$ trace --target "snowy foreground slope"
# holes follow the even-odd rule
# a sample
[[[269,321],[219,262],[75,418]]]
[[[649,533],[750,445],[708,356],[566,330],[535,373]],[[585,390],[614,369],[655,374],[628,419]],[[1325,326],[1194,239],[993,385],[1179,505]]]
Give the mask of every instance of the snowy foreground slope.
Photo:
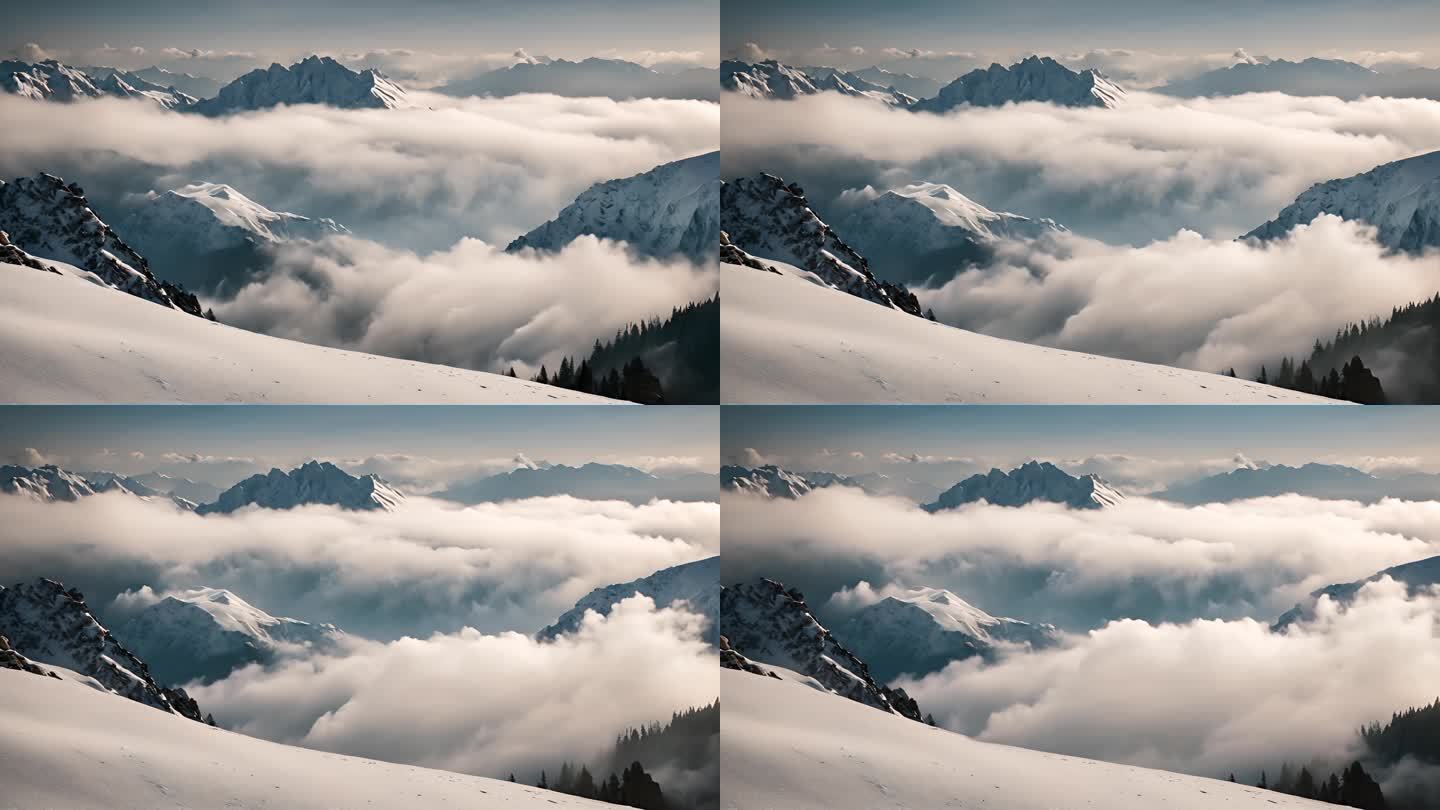
[[[498,375],[323,347],[266,336],[219,324],[100,286],[72,267],[59,274],[0,262],[0,403],[276,402],[281,403],[543,403],[614,401]]]
[[[72,680],[51,678],[0,668],[0,717],[4,717],[5,733],[0,735],[0,805],[54,810],[283,807],[292,809],[453,807],[460,808],[600,808],[612,806],[503,781],[339,755],[277,744],[214,728],[99,691]]]
[[[1330,403],[1321,398],[1214,374],[1073,352],[995,338],[939,324],[820,285],[813,274],[761,258],[777,272],[729,263],[721,264],[722,319],[721,328],[722,403],[1106,403]]]
[[[721,796],[724,810],[883,810],[887,808],[986,808],[990,810],[1174,810],[1320,808],[1333,806],[1233,783],[980,742],[829,694],[795,681],[732,670],[721,670],[722,710]]]

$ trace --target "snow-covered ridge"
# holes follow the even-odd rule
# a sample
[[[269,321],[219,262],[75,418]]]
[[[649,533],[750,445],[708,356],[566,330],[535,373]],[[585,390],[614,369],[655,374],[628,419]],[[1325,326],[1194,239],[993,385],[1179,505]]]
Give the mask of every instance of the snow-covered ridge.
[[[52,273],[18,265],[0,251],[0,402],[11,403],[372,403],[376,404],[499,403],[556,404],[570,402],[621,404],[613,400],[493,374],[302,343],[241,330],[165,309],[99,285],[93,275],[64,265]]]
[[[878,681],[888,682],[902,674],[919,677],[942,669],[951,662],[978,656],[990,658],[1007,649],[1036,649],[1052,646],[1060,640],[1059,631],[1052,625],[1031,623],[1011,618],[992,616],[946,589],[917,587],[890,595],[857,611],[837,625],[834,631],[849,647],[866,660]]]
[[[267,664],[284,650],[331,647],[345,635],[332,624],[313,624],[293,618],[272,616],[225,589],[202,587],[169,593],[120,624],[115,631],[137,653],[147,661],[157,678],[169,683],[207,682],[223,678],[234,670],[252,663]]]
[[[94,79],[98,88],[108,95],[123,98],[143,98],[151,101],[165,109],[177,109],[191,105],[199,101],[198,97],[184,92],[172,85],[164,85],[150,80],[136,73],[111,67],[96,67],[88,66],[81,69]]]
[[[105,285],[137,297],[200,317],[203,312],[195,296],[178,286],[158,278],[152,273],[145,258],[119,237],[90,207],[80,187],[53,175],[42,173],[33,177],[22,177],[8,183],[0,181],[0,230],[7,233],[10,242],[32,256],[68,264],[88,272]]]
[[[726,60],[721,67],[721,88],[754,98],[786,100],[823,92],[833,92],[850,96],[866,98],[895,107],[907,107],[916,103],[917,98],[890,86],[877,83],[859,74],[831,67],[796,67],[784,64],[772,59],[751,64],[738,60]]]
[[[923,508],[934,512],[984,500],[991,505],[1013,507],[1039,502],[1059,503],[1072,508],[1096,509],[1114,506],[1123,501],[1125,496],[1098,476],[1091,474],[1072,476],[1049,462],[1031,461],[1007,473],[996,468],[985,474],[975,474],[942,493],[937,501]]]
[[[1388,578],[1406,586],[1407,591],[1412,596],[1427,591],[1440,584],[1440,555],[1387,568],[1369,577],[1352,582],[1332,584],[1315,590],[1306,599],[1279,617],[1271,629],[1279,631],[1298,621],[1305,621],[1313,618],[1317,604],[1322,597],[1328,598],[1343,606],[1348,606],[1365,585]]]
[[[1073,352],[986,336],[881,307],[822,285],[814,274],[779,262],[747,257],[744,263],[732,253],[721,258],[721,378],[723,403],[1061,403],[1074,404],[1333,403],[1322,398],[1214,374]]]
[[[1379,243],[1392,250],[1417,253],[1440,245],[1440,150],[1383,165],[1355,176],[1318,183],[1301,194],[1274,219],[1247,233],[1244,237],[1265,240],[1281,238],[1298,225],[1307,224],[1322,214],[1330,214],[1344,219],[1364,222],[1377,227]]]
[[[0,785],[4,785],[4,801],[13,807],[91,810],[95,808],[220,807],[283,807],[289,810],[327,810],[364,807],[380,810],[407,810],[418,807],[447,807],[495,810],[522,808],[614,810],[615,806],[501,780],[391,763],[278,744],[186,721],[96,691],[78,683],[0,668],[0,711],[6,733],[0,734]]]
[[[1043,102],[1072,107],[1093,107],[1114,108],[1124,100],[1125,92],[1121,87],[1092,69],[1076,72],[1049,57],[1032,56],[1016,64],[1006,67],[996,63],[985,69],[976,69],[942,88],[934,98],[921,101],[909,108],[916,111],[942,113],[963,106],[1001,106],[1008,103]]]
[[[976,741],[964,736],[863,708],[790,679],[765,677],[738,671],[722,671],[724,750],[721,759],[721,791],[727,807],[778,810],[913,810],[917,808],[985,808],[989,810],[1048,810],[1084,808],[1111,810],[1286,810],[1335,808],[1329,805],[1240,784]]]
[[[549,640],[577,629],[587,611],[593,610],[603,616],[608,615],[615,603],[638,594],[650,597],[659,608],[680,604],[707,619],[706,638],[713,644],[718,642],[720,602],[720,557],[716,556],[664,569],[630,582],[610,585],[593,590],[551,624],[537,633],[537,639]]]
[[[31,63],[15,60],[0,61],[0,90],[35,100],[69,102],[87,98],[145,98],[166,109],[175,109],[195,103],[197,98],[174,87],[156,83],[136,73],[108,67],[73,67],[52,59]]]
[[[726,490],[761,495],[772,498],[798,498],[814,490],[817,486],[801,474],[794,473],[774,465],[763,465],[753,468],[747,468],[736,465],[724,465],[721,469],[721,487]]]
[[[841,202],[850,203],[835,225],[849,243],[866,256],[878,276],[900,283],[911,283],[938,276],[941,282],[968,265],[987,262],[993,255],[995,243],[1001,240],[1031,240],[1068,230],[1051,219],[1035,219],[1017,214],[990,210],[945,183],[921,182],[881,191],[868,187],[843,193]]]
[[[773,175],[763,173],[752,177],[738,178],[721,187],[721,227],[731,245],[763,262],[768,259],[792,265],[810,273],[824,285],[863,299],[914,315],[921,315],[920,306],[913,293],[900,286],[876,279],[865,258],[841,239],[810,207],[801,188]]]
[[[918,705],[901,689],[892,689],[875,682],[866,663],[836,640],[815,618],[800,593],[769,578],[750,583],[741,583],[721,589],[721,634],[727,639],[730,649],[762,667],[767,664],[793,671],[813,680],[825,690],[878,709],[918,721],[922,718]]]
[[[227,513],[249,506],[270,509],[288,509],[311,504],[335,505],[345,509],[394,511],[403,501],[404,495],[373,474],[355,477],[329,462],[311,461],[288,472],[273,468],[267,474],[256,474],[236,484],[222,493],[215,502],[196,507],[197,514]]]
[[[400,108],[408,105],[406,92],[397,84],[373,69],[354,71],[329,57],[312,56],[286,67],[274,62],[269,68],[253,70],[220,89],[215,96],[183,109],[214,117],[236,112],[265,109],[281,105],[320,104],[345,109],[372,108]]]
[[[720,220],[720,153],[716,151],[661,165],[641,174],[594,184],[555,217],[512,241],[506,249],[512,252],[528,248],[551,251],[559,250],[583,234],[627,243],[641,255],[659,257],[682,255],[697,263],[713,261]]]
[[[85,603],[83,594],[54,580],[41,579],[7,588],[0,585],[0,634],[8,638],[13,649],[34,661],[67,669],[93,680],[106,690],[138,702],[197,721],[206,721],[196,703],[181,689],[170,689],[156,682],[145,662],[124,646],[98,622]]]
[[[32,469],[17,465],[0,466],[0,492],[24,495],[41,502],[72,501],[102,493],[116,492],[148,500],[165,500],[186,511],[195,509],[195,504],[183,498],[154,490],[131,478],[108,472],[80,473],[72,472],[54,465],[43,465]]]

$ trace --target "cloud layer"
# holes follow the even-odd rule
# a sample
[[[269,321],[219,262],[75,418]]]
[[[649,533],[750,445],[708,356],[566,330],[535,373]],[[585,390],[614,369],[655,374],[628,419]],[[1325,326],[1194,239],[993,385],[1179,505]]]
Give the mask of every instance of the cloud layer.
[[[13,530],[0,551],[0,568],[11,581],[46,575],[82,588],[98,610],[124,608],[109,604],[115,595],[146,586],[158,591],[208,586],[229,588],[268,612],[339,624],[345,630],[376,639],[454,631],[467,624],[486,632],[516,628],[530,632],[550,622],[589,590],[718,553],[719,511],[715,504],[657,502],[643,506],[555,497],[465,508],[413,496],[397,511],[344,511],[326,506],[290,510],[246,510],[228,515],[200,516],[122,495],[99,495],[71,503],[40,504],[22,496],[0,496],[0,518]]]
[[[575,633],[546,644],[517,633],[483,634],[473,629],[385,643],[354,641],[339,654],[288,660],[267,670],[254,665],[216,683],[191,692],[226,727],[270,739],[325,750],[504,778],[511,771],[528,780],[563,760],[594,763],[624,727],[666,720],[674,710],[711,703],[719,696],[719,677],[712,649],[701,638],[701,618],[684,610],[656,607],[648,598],[635,596],[620,602],[607,618],[591,613]]]

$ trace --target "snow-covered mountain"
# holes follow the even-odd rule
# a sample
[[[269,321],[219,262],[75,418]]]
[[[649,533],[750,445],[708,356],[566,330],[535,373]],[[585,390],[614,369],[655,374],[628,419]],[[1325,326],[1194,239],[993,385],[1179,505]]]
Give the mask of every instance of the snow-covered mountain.
[[[1049,57],[1032,56],[1016,64],[1006,67],[996,63],[985,69],[977,69],[962,76],[940,89],[937,96],[918,102],[910,110],[943,113],[966,105],[979,107],[1000,106],[1010,103],[1043,102],[1070,107],[1091,107],[1114,108],[1124,100],[1125,90],[1094,70],[1074,71]]]
[[[332,624],[313,624],[291,618],[272,616],[225,589],[202,587],[168,594],[115,627],[117,635],[149,664],[153,676],[165,683],[179,684],[215,681],[248,664],[268,664],[286,649],[330,648],[345,634]]]
[[[36,100],[67,102],[87,98],[115,97],[147,99],[166,109],[174,109],[193,104],[196,98],[173,87],[157,84],[133,73],[105,67],[74,67],[52,60],[31,63],[15,60],[0,61],[0,90]]]
[[[270,246],[296,240],[316,240],[350,231],[330,218],[314,219],[294,213],[270,210],[227,184],[202,181],[162,192],[151,191],[137,200],[118,225],[130,243],[143,253],[161,276],[193,290],[209,294],[231,293],[270,265],[265,250]]]
[[[845,195],[852,203],[836,221],[836,230],[868,259],[877,276],[898,283],[916,283],[931,279],[942,284],[964,267],[989,261],[999,240],[1029,240],[1067,230],[1052,219],[1034,219],[1013,213],[992,211],[943,183],[921,182],[879,192],[870,187]]]
[[[1220,375],[1061,350],[981,335],[891,310],[829,288],[813,273],[775,261],[763,261],[721,244],[721,401],[725,403],[831,404],[840,403],[1189,403],[1321,403],[1334,401]]]
[[[44,502],[59,501],[73,501],[96,493],[94,486],[82,476],[52,465],[31,468],[15,465],[0,466],[0,493],[23,494]]]
[[[154,491],[190,501],[197,504],[211,502],[219,496],[222,490],[214,485],[183,477],[173,476],[158,472],[152,472],[129,477],[133,481]]]
[[[327,810],[364,807],[379,810],[406,810],[417,807],[461,807],[491,810],[523,808],[614,810],[615,806],[502,780],[397,764],[274,743],[188,721],[99,692],[76,680],[52,678],[0,668],[0,712],[6,733],[0,734],[0,779],[7,806],[61,810],[92,810],[96,808],[242,808],[283,807],[289,810]]]
[[[347,109],[366,108],[397,108],[409,105],[404,88],[372,69],[354,71],[329,57],[311,56],[288,67],[273,62],[268,69],[253,70],[220,89],[214,97],[205,99],[184,109],[209,116],[218,116],[238,112],[265,109],[281,105],[317,104]]]
[[[907,107],[917,102],[916,97],[893,87],[874,82],[858,74],[831,67],[794,67],[772,59],[751,64],[738,60],[727,60],[722,63],[720,74],[721,88],[754,98],[787,100],[802,96],[826,92],[871,99],[891,106]]]
[[[928,98],[937,94],[941,87],[941,83],[932,78],[916,76],[910,73],[890,71],[878,65],[850,72],[856,77],[879,87],[893,88],[918,100]]]
[[[841,239],[810,207],[801,188],[773,175],[763,173],[752,177],[738,178],[721,187],[721,228],[729,244],[763,263],[767,259],[791,265],[809,273],[819,283],[857,297],[914,315],[921,315],[920,304],[906,288],[876,279],[864,257]]]
[[[1341,605],[1349,605],[1364,585],[1387,577],[1406,586],[1408,593],[1413,596],[1440,584],[1440,555],[1384,569],[1369,577],[1352,582],[1333,584],[1314,590],[1307,599],[1282,615],[1273,626],[1276,631],[1283,630],[1292,623],[1312,619],[1317,603],[1322,596],[1327,597]]]
[[[81,69],[93,79],[100,90],[108,95],[124,98],[143,98],[151,101],[166,109],[175,109],[191,105],[199,101],[198,97],[184,92],[172,85],[164,85],[147,79],[133,72],[111,67],[88,66]]]
[[[591,500],[620,500],[640,504],[659,499],[686,501],[713,501],[719,496],[716,476],[707,473],[685,472],[656,474],[624,465],[591,462],[578,466],[559,464],[538,464],[458,483],[436,495],[441,498],[468,504],[473,504],[562,495]]]
[[[788,471],[775,465],[767,465],[751,468],[735,465],[725,465],[721,467],[720,480],[721,488],[725,490],[763,495],[772,498],[798,498],[814,490],[817,486],[801,474]]]
[[[197,99],[210,98],[219,92],[222,83],[212,78],[199,76],[184,72],[174,72],[158,66],[152,66],[145,68],[127,72],[127,74],[161,87],[173,88]]]
[[[877,682],[871,675],[867,664],[839,642],[815,618],[800,593],[769,578],[722,588],[720,596],[720,630],[731,650],[762,667],[766,664],[792,671],[813,680],[822,689],[872,707],[917,721],[923,719],[919,707],[902,689],[892,689]]]
[[[1415,500],[1434,500],[1440,497],[1440,476],[1422,473],[1415,473],[1383,478],[1368,472],[1342,465],[1308,463],[1297,467],[1282,465],[1262,465],[1239,468],[1233,471],[1173,485],[1153,497],[1189,504],[1199,504],[1292,494],[1327,499],[1339,499],[1372,502],[1388,497]]]
[[[1316,184],[1304,192],[1274,218],[1244,236],[1265,241],[1282,237],[1298,225],[1308,224],[1321,214],[1331,214],[1345,220],[1361,221],[1377,227],[1379,243],[1393,250],[1415,253],[1440,245],[1440,151],[1382,165],[1359,175]]]
[[[726,807],[777,810],[913,810],[917,808],[985,808],[989,810],[1047,810],[1089,808],[1112,810],[1320,810],[1334,806],[1236,783],[988,743],[867,709],[824,693],[806,681],[782,673],[775,678],[726,669],[721,674],[723,741],[720,788]]]
[[[287,472],[274,468],[265,474],[256,474],[236,484],[222,493],[215,502],[197,506],[196,514],[229,513],[248,506],[270,509],[289,509],[304,505],[320,504],[338,506],[345,509],[394,511],[406,497],[374,474],[354,477],[330,462],[312,461]]]
[[[136,478],[108,471],[88,471],[79,474],[94,488],[95,493],[120,492],[149,500],[156,499],[165,500],[182,509],[192,512],[198,505],[199,501],[151,487]]]
[[[1058,644],[1060,633],[1054,626],[992,616],[947,590],[928,587],[917,587],[884,598],[855,612],[834,627],[835,634],[870,666],[873,676],[882,683],[888,683],[903,674],[918,677],[943,669],[949,663],[977,656],[991,658],[1005,648],[1040,649]]]
[[[996,506],[1019,506],[1039,502],[1059,503],[1072,508],[1096,509],[1114,506],[1124,500],[1124,495],[1094,474],[1072,476],[1049,462],[1031,461],[1007,473],[996,468],[985,474],[976,474],[945,491],[934,503],[925,505],[925,509],[932,512],[955,508],[967,503],[983,501]]]
[[[57,269],[48,273],[23,264],[29,258],[9,256],[6,244],[0,248],[0,403],[290,403],[459,404],[504,403],[556,404],[572,402],[619,405],[618,401],[493,374],[302,343],[245,331],[163,308],[99,285],[93,275],[76,268],[49,262],[34,264]]]
[[[535,634],[538,639],[549,640],[577,629],[587,611],[593,610],[601,615],[608,615],[615,603],[638,594],[652,598],[657,607],[667,607],[679,602],[684,603],[691,612],[704,616],[708,622],[705,635],[712,645],[718,643],[720,604],[720,556],[708,558],[664,569],[633,581],[596,588],[580,600],[553,623]]]
[[[1373,69],[1346,60],[1313,58],[1296,62],[1283,59],[1247,60],[1157,88],[1156,92],[1179,97],[1199,97],[1230,96],[1248,93],[1275,92],[1298,96],[1333,96],[1348,99],[1369,95],[1383,95],[1385,77]]]
[[[628,61],[593,57],[577,61],[561,59],[534,59],[451,82],[438,88],[438,92],[456,96],[490,96],[501,97],[525,93],[548,93],[569,97],[606,97],[618,100],[637,98],[691,99],[711,101],[718,100],[717,72],[714,68],[692,67],[663,72]]]
[[[773,60],[766,60],[752,64],[737,60],[724,60],[721,65],[721,87],[725,90],[760,99],[791,99],[820,92],[813,79],[802,70]]]
[[[551,220],[512,241],[506,249],[511,252],[529,248],[557,251],[579,236],[586,235],[626,242],[641,255],[661,257],[681,254],[698,263],[713,261],[720,220],[720,153],[716,151],[661,165],[641,174],[594,184]]]
[[[197,298],[179,286],[157,278],[151,271],[145,258],[119,237],[90,207],[81,188],[54,175],[42,173],[32,177],[22,177],[8,183],[0,181],[0,231],[6,232],[11,243],[35,257],[65,263],[90,273],[103,284],[146,300],[198,316],[203,314]]]
[[[33,661],[64,668],[94,681],[99,687],[137,702],[204,723],[200,709],[184,690],[167,688],[153,678],[146,663],[125,647],[98,622],[85,603],[83,594],[54,580],[40,579],[7,587],[0,586],[0,634],[7,637],[12,648]]]

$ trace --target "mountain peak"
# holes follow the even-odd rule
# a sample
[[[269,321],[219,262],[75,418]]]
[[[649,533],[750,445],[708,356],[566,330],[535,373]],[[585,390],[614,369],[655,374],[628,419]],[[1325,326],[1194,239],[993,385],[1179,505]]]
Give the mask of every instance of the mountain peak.
[[[288,509],[313,504],[338,506],[345,509],[394,511],[404,499],[404,495],[373,474],[355,477],[331,463],[312,460],[288,472],[273,467],[267,474],[256,474],[236,484],[221,494],[215,502],[202,505],[195,510],[197,514],[228,513],[249,506],[271,509]]]
[[[1072,508],[1098,509],[1117,505],[1125,496],[1095,474],[1073,476],[1051,463],[1032,460],[1009,472],[994,468],[987,473],[973,475],[947,490],[933,503],[924,506],[927,511],[936,512],[983,500],[994,506],[1020,506],[1037,502],[1059,503]]]
[[[1045,102],[1071,107],[1117,107],[1124,97],[1125,91],[1093,69],[1074,71],[1050,57],[1033,55],[1009,67],[994,63],[988,68],[971,71],[942,88],[935,97],[915,104],[911,109],[941,113],[963,106],[1001,106],[1008,103]]]
[[[355,71],[328,56],[313,55],[287,67],[274,62],[266,69],[255,69],[220,89],[216,95],[185,108],[206,115],[215,116],[244,111],[265,109],[281,105],[318,104],[347,109],[364,108],[396,108],[408,105],[405,90],[373,69]]]

